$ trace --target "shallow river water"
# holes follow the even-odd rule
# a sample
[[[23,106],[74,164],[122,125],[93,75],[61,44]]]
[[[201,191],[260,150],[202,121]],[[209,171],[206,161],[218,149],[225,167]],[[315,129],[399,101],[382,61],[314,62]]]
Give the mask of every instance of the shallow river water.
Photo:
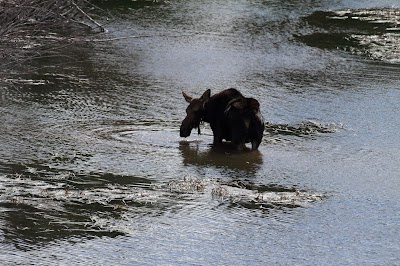
[[[109,13],[111,19],[101,21],[109,31],[85,47],[69,47],[61,58],[42,58],[12,71],[0,94],[0,260],[3,265],[78,265],[396,265],[400,259],[400,49],[400,7],[397,0],[289,1],[254,1],[172,0],[169,4],[136,6],[117,2],[99,5]],[[195,132],[187,139],[179,138],[179,126],[185,115],[186,103],[180,91],[199,96],[208,88],[214,93],[233,86],[245,95],[259,99],[262,114],[267,122],[263,140],[257,152],[236,152],[227,145],[217,148],[211,147],[212,133],[208,125],[202,126],[202,136]]]

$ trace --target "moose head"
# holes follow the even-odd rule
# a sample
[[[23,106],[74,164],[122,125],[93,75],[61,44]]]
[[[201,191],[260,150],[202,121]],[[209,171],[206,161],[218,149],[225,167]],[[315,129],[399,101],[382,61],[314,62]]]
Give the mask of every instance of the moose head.
[[[205,105],[208,101],[210,99],[211,93],[210,89],[207,89],[200,98],[194,98],[188,95],[184,92],[182,92],[184,98],[189,104],[186,110],[186,114],[187,114],[185,118],[182,122],[180,129],[180,137],[186,137],[190,136],[192,128],[199,128],[201,122],[205,114]]]

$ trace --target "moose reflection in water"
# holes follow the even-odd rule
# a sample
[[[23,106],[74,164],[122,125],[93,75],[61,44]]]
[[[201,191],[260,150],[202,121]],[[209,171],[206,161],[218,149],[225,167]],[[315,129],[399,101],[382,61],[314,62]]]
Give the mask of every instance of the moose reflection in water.
[[[180,128],[180,137],[189,137],[193,128],[197,128],[200,135],[200,122],[209,122],[214,135],[213,144],[218,145],[222,143],[222,140],[230,141],[240,150],[244,149],[246,143],[250,142],[252,146],[251,150],[256,150],[259,146],[263,137],[264,125],[264,120],[260,112],[259,103],[256,99],[244,97],[238,90],[231,88],[218,93],[212,96],[210,89],[206,90],[200,98],[194,98],[182,92],[185,99],[189,104],[186,110],[187,115],[183,121]]]
[[[247,152],[237,151],[233,146],[233,144],[225,142],[217,146],[212,146],[204,145],[202,141],[181,141],[179,147],[183,160],[184,165],[203,166],[211,166],[220,169],[229,169],[233,171],[229,176],[234,176],[236,172],[241,178],[244,172],[253,176],[258,172],[263,163],[263,158],[262,153],[258,150]]]

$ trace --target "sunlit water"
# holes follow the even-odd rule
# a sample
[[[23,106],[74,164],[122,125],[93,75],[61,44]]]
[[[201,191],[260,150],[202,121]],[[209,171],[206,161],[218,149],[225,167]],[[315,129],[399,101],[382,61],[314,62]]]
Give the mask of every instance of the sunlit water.
[[[0,260],[3,264],[168,265],[263,265],[271,264],[338,265],[395,265],[400,259],[399,193],[400,189],[400,123],[399,10],[398,1],[244,1],[172,1],[166,5],[136,6],[117,5],[109,6],[112,18],[104,22],[109,32],[87,47],[69,47],[66,58],[37,60],[10,73],[0,95],[1,128],[0,132]],[[229,87],[238,88],[244,95],[257,98],[267,123],[263,141],[258,151],[238,153],[228,145],[212,147],[212,132],[207,124],[202,127],[202,136],[195,132],[187,139],[179,138],[179,127],[187,107],[180,91],[199,96],[208,88],[214,93]]]

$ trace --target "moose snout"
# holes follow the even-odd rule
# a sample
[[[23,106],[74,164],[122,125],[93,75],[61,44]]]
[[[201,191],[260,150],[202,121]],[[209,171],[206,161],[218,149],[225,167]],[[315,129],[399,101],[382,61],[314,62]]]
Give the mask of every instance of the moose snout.
[[[186,123],[186,118],[182,123],[180,129],[180,137],[185,137],[185,138],[189,136],[190,136],[191,130],[192,129],[188,123]]]
[[[180,137],[185,137],[185,138],[189,136],[190,136],[191,131],[189,128],[189,130],[185,128],[184,129],[181,125],[180,132]]]

